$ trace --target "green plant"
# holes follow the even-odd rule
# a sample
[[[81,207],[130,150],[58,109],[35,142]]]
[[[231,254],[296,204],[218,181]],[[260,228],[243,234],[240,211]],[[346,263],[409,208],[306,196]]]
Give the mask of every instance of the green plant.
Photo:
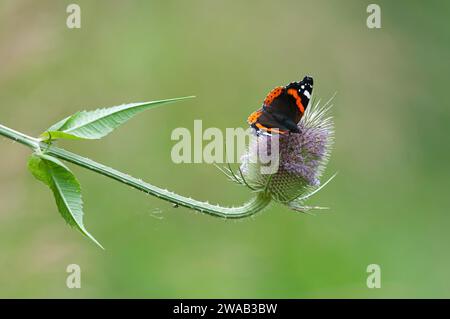
[[[47,185],[53,193],[59,212],[69,225],[76,228],[102,248],[101,244],[87,231],[83,223],[83,204],[80,185],[73,172],[59,160],[63,160],[108,177],[144,192],[175,204],[213,216],[232,219],[247,217],[260,211],[268,205],[273,199],[286,205],[292,209],[303,212],[319,207],[311,207],[303,206],[303,202],[327,184],[334,176],[319,187],[318,180],[328,159],[333,137],[332,117],[327,116],[331,100],[321,107],[319,102],[309,108],[299,124],[304,130],[304,135],[293,138],[285,137],[279,141],[282,148],[290,148],[289,144],[296,143],[300,157],[280,157],[281,164],[286,164],[286,169],[270,174],[263,175],[254,173],[261,163],[250,164],[247,160],[236,174],[229,166],[221,170],[234,181],[247,187],[256,193],[253,199],[239,207],[224,207],[194,200],[155,186],[89,159],[57,147],[53,144],[59,139],[99,139],[105,136],[140,112],[159,106],[192,98],[190,96],[142,103],[127,104],[89,111],[78,112],[58,122],[41,134],[39,138],[34,138],[0,124],[0,135],[30,147],[33,151],[29,161],[28,168],[37,179]],[[309,182],[308,178],[302,173],[306,166],[315,183]],[[250,145],[248,156],[254,151]],[[289,198],[280,195],[289,193]],[[288,170],[291,166],[295,167],[294,171]]]

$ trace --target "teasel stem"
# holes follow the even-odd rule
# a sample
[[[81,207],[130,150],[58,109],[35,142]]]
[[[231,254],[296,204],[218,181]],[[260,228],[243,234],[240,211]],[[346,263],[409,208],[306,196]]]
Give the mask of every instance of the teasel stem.
[[[47,154],[58,158],[95,172],[146,193],[152,195],[176,205],[182,206],[208,215],[228,219],[237,219],[247,217],[255,214],[265,208],[271,201],[271,197],[263,192],[259,192],[256,196],[244,205],[236,207],[224,207],[188,198],[150,184],[119,171],[76,154],[46,143],[0,124],[0,135],[29,147],[34,151],[41,151]]]

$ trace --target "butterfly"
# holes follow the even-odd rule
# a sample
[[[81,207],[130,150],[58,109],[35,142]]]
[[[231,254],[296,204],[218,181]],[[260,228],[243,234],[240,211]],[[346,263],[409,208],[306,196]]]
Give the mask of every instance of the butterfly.
[[[250,115],[247,120],[248,124],[255,129],[257,134],[271,135],[273,133],[281,134],[301,133],[297,125],[302,117],[310,101],[313,88],[313,77],[305,76],[301,82],[292,82],[285,86],[277,87],[270,92],[265,99],[261,108]]]

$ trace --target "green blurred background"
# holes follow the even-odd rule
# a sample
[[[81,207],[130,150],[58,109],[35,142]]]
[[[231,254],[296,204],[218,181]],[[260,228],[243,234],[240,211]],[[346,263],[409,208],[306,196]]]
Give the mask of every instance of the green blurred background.
[[[0,297],[124,298],[215,298],[248,297],[305,298],[328,297],[450,297],[450,285],[449,144],[448,86],[450,69],[450,1],[377,1],[382,11],[382,29],[367,29],[366,24],[368,1],[87,1],[24,1],[0,0],[0,123],[35,136],[56,121],[81,109],[194,94],[198,98],[146,112],[101,141],[63,142],[63,147],[184,195],[225,205],[244,203],[252,194],[226,180],[211,164],[172,164],[170,134],[175,127],[192,128],[194,119],[202,119],[204,127],[245,127],[246,116],[260,105],[268,90],[310,74],[315,77],[315,95],[326,99],[338,91],[335,103],[336,143],[326,175],[339,171],[338,177],[308,203],[332,207],[331,213],[307,216],[276,205],[253,218],[237,221],[226,221],[198,214],[183,208],[173,209],[169,204],[72,165],[83,187],[87,227],[105,247],[104,252],[66,225],[58,213],[49,190],[32,178],[25,168],[29,149],[0,138]],[[82,289],[67,289],[65,268],[74,262],[82,268]],[[366,288],[366,267],[374,262],[382,268],[382,289]],[[66,6],[73,2],[81,6],[82,29],[66,28]]]

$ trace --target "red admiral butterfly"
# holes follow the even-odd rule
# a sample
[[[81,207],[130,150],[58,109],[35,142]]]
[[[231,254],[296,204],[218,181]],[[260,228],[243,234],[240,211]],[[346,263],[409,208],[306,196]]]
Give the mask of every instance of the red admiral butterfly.
[[[301,133],[297,126],[304,113],[309,103],[313,88],[313,77],[305,76],[301,82],[293,82],[284,87],[277,87],[270,92],[265,99],[261,108],[251,114],[248,118],[247,122],[255,129],[257,134],[267,134],[276,133],[280,134]]]

